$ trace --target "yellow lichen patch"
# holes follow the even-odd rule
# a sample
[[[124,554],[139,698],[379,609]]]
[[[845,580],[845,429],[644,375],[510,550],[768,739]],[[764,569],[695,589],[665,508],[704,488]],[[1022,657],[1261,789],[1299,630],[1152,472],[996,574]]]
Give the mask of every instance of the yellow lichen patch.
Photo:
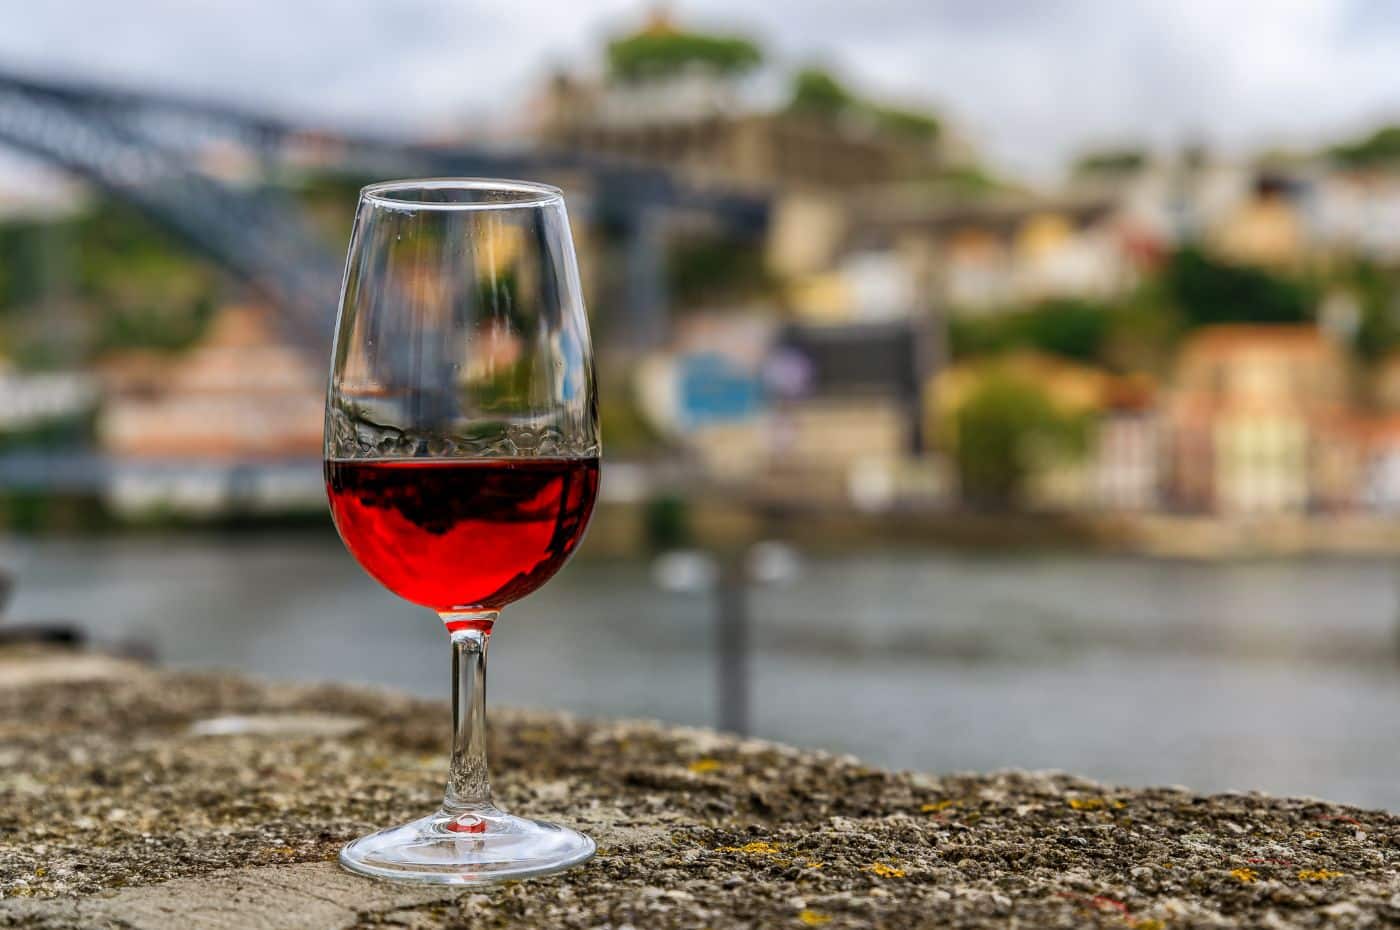
[[[940,812],[957,805],[958,801],[950,799],[947,799],[936,802],[923,804],[920,808],[920,812],[925,813],[931,813]]]
[[[803,867],[809,869],[818,870],[824,867],[825,863],[818,861],[810,861],[805,863]]]
[[[1077,811],[1089,811],[1109,809],[1123,809],[1126,805],[1121,801],[1099,797],[1089,798],[1072,798],[1068,800],[1069,807]]]
[[[722,763],[718,760],[710,758],[702,758],[688,764],[687,769],[691,772],[697,774],[707,774],[718,770],[722,768]]]
[[[1165,930],[1166,926],[1163,920],[1152,918],[1147,919],[1142,919],[1132,923],[1131,926],[1136,930]]]
[[[1327,881],[1335,878],[1342,877],[1344,873],[1323,868],[1325,869],[1309,870],[1311,869],[1300,870],[1297,874],[1298,878],[1303,881],[1314,882]]]
[[[36,877],[42,877],[47,874],[47,870],[44,866],[40,866],[35,868],[34,873]]]
[[[765,841],[754,841],[741,846],[726,846],[716,848],[720,852],[733,852],[751,856],[776,856],[780,851],[781,845]]]
[[[889,864],[880,862],[876,862],[862,868],[865,871],[870,872],[881,878],[902,878],[906,876],[905,870]]]
[[[1229,874],[1240,882],[1245,884],[1252,883],[1257,880],[1258,876],[1254,869],[1246,867],[1242,867],[1231,870]]]
[[[809,909],[802,909],[797,916],[798,921],[806,926],[813,927],[824,925],[832,919],[831,916],[821,912]]]

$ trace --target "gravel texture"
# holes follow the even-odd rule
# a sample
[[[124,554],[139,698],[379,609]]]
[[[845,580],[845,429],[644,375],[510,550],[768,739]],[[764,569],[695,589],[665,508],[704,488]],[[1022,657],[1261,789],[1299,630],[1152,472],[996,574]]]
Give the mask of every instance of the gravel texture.
[[[331,864],[341,844],[365,831],[426,813],[439,801],[445,772],[446,706],[370,690],[270,685],[229,676],[182,674],[84,660],[75,675],[61,656],[0,655],[0,927],[563,927],[567,928],[892,927],[1400,927],[1400,819],[1387,813],[1257,795],[1200,796],[1176,789],[1115,789],[1063,774],[922,775],[878,770],[849,759],[644,722],[601,722],[496,710],[490,748],[498,798],[507,809],[568,823],[595,835],[601,848],[595,861],[563,875],[476,891],[404,889],[339,873]]]

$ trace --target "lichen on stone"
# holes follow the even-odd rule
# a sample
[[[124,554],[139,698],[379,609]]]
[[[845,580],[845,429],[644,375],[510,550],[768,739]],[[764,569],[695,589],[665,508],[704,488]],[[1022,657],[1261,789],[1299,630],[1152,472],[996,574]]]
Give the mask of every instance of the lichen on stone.
[[[1323,882],[1342,877],[1344,873],[1327,869],[1308,869],[1300,870],[1297,874],[1298,879],[1307,882]]]
[[[498,799],[507,809],[580,828],[597,838],[601,853],[588,865],[548,878],[387,907],[368,892],[345,926],[436,928],[713,928],[816,926],[855,928],[922,926],[975,930],[1016,924],[1050,930],[1103,927],[1155,930],[1246,925],[1285,929],[1364,925],[1363,915],[1398,915],[1400,817],[1306,800],[1247,795],[1199,796],[1175,788],[1116,789],[1064,774],[919,775],[887,772],[826,754],[654,723],[584,721],[560,715],[493,709],[489,748]],[[340,874],[332,864],[342,843],[370,830],[419,816],[439,803],[445,774],[448,712],[443,704],[352,687],[272,685],[233,677],[142,669],[82,683],[83,701],[71,700],[72,684],[0,686],[0,927],[144,926],[134,917],[103,909],[179,882],[271,874],[314,868],[358,890],[380,885]],[[332,735],[307,728],[196,737],[193,724],[237,715],[307,719],[326,714],[365,722]]]

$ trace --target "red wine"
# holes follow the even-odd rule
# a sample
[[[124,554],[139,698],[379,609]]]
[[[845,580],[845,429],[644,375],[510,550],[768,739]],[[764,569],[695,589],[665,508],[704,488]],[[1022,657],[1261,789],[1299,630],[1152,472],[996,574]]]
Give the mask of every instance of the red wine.
[[[332,515],[343,541],[362,567],[389,590],[412,602],[436,610],[497,609],[538,589],[564,564],[581,539],[593,507],[599,476],[598,458],[501,458],[468,460],[412,459],[388,460],[327,460],[325,470]]]

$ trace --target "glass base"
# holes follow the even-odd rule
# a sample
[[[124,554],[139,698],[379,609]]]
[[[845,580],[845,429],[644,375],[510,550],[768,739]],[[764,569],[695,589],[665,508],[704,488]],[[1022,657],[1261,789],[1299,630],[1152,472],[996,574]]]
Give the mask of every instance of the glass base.
[[[351,872],[402,882],[465,885],[474,885],[551,874],[588,861],[596,851],[596,843],[587,836],[558,825],[516,817],[492,807],[456,813],[442,809],[426,817],[362,837],[346,845],[340,853],[340,864]]]

